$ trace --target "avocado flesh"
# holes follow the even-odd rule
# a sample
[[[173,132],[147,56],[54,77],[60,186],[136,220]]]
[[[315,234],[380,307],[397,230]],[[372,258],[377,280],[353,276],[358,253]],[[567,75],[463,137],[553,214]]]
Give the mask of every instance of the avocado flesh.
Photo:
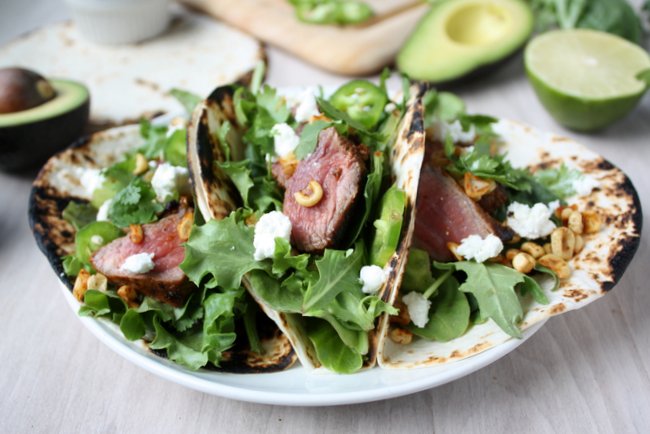
[[[49,80],[56,92],[56,96],[44,104],[19,112],[0,114],[0,170],[18,171],[37,166],[41,164],[54,153],[70,145],[82,135],[89,117],[90,101],[89,93],[85,86],[75,82],[64,80]]]
[[[420,22],[399,53],[397,59],[397,67],[413,79],[435,82],[445,82],[460,78],[479,68],[495,63],[506,58],[525,43],[533,30],[533,16],[529,6],[520,0],[444,0],[434,4],[429,12]]]

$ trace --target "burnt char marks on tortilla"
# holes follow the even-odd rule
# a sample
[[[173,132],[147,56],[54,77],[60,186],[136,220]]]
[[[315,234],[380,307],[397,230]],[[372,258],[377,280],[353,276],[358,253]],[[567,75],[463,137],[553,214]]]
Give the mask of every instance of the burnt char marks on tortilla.
[[[118,285],[129,285],[138,292],[162,302],[177,306],[182,305],[194,288],[185,275],[179,267],[184,258],[184,249],[177,228],[186,210],[182,209],[154,223],[142,225],[144,240],[138,244],[133,243],[128,236],[116,239],[98,250],[93,254],[91,261],[95,269],[106,276],[111,283]],[[122,270],[121,266],[128,257],[140,253],[153,253],[154,270],[141,274],[130,273]]]
[[[334,247],[342,238],[352,211],[359,195],[366,170],[365,158],[368,156],[363,145],[357,146],[338,133],[335,128],[331,127],[320,132],[316,150],[308,157],[299,162],[293,175],[287,182],[282,211],[290,218],[292,225],[292,244],[302,251],[309,252],[322,252],[325,248]],[[323,192],[322,199],[313,207],[305,207],[296,202],[294,195],[306,189],[311,181],[316,181],[321,185]]]
[[[58,275],[66,286],[71,289],[74,283],[64,272],[61,257],[75,252],[75,243],[74,228],[60,216],[71,199],[58,196],[48,188],[35,186],[32,190],[29,202],[29,223],[39,248],[46,256]]]
[[[419,186],[417,204],[417,215],[415,225],[415,245],[427,251],[434,260],[443,261],[449,261],[455,259],[446,244],[450,242],[459,243],[465,238],[471,235],[479,235],[484,238],[491,233],[506,241],[512,238],[512,232],[490,217],[477,203],[467,196],[454,179],[444,172],[441,168],[425,164],[422,169]]]

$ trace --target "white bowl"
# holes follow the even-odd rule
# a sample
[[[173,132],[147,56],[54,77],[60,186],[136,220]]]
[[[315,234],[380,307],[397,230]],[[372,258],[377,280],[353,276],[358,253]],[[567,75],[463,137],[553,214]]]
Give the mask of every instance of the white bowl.
[[[77,27],[84,37],[93,42],[100,44],[126,44],[138,42],[160,34],[167,27],[169,20],[169,0],[66,0],[76,23]]]

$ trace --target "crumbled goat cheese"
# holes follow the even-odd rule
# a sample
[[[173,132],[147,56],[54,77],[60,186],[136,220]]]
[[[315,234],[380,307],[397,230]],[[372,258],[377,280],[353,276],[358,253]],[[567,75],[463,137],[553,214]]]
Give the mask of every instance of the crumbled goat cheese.
[[[273,125],[271,132],[274,138],[274,150],[277,157],[285,157],[292,153],[299,144],[299,137],[289,125],[285,123]]]
[[[290,240],[292,225],[288,217],[279,211],[273,211],[261,216],[255,226],[253,243],[255,248],[254,259],[258,261],[268,258],[272,258],[275,251],[275,242],[276,238],[282,238],[288,241]]]
[[[99,169],[85,169],[82,173],[80,177],[80,181],[82,186],[86,189],[88,195],[91,197],[95,190],[101,187],[106,179]]]
[[[362,284],[362,292],[368,294],[373,294],[377,292],[385,282],[387,277],[382,268],[376,265],[372,265],[368,266],[363,266],[360,271],[360,277],[359,279]]]
[[[429,310],[432,303],[420,293],[416,292],[410,292],[402,297],[402,301],[407,307],[410,318],[414,325],[421,328],[426,326],[429,320]]]
[[[554,212],[559,206],[559,201],[554,201],[546,205],[542,203],[536,203],[532,208],[527,205],[516,202],[510,204],[507,211],[507,224],[519,235],[524,238],[531,239],[537,239],[549,235],[556,227],[551,218]]]
[[[316,103],[316,99],[314,95],[314,90],[311,88],[307,88],[302,92],[298,98],[298,103],[295,109],[295,113],[294,117],[297,122],[307,122],[312,116],[316,116],[320,114],[319,110]]]
[[[589,195],[593,189],[600,187],[600,182],[594,178],[587,175],[583,175],[572,182],[572,186],[578,195],[583,196]]]
[[[456,251],[460,255],[469,260],[473,259],[477,262],[481,263],[490,258],[496,257],[503,249],[503,244],[500,238],[490,233],[485,239],[478,235],[471,235],[462,240]]]
[[[120,269],[127,272],[135,274],[143,274],[148,272],[152,270],[155,266],[153,261],[154,253],[147,253],[145,252],[132,255],[126,258]]]
[[[390,102],[384,107],[384,111],[387,113],[392,113],[396,108],[396,104],[392,102]]]
[[[437,138],[442,141],[445,141],[448,135],[454,143],[473,143],[476,138],[476,132],[474,127],[472,124],[468,131],[464,131],[460,121],[456,120],[455,122],[449,123],[442,121],[437,123],[436,134]]]
[[[151,180],[151,184],[156,194],[158,201],[163,202],[174,196],[177,191],[179,194],[186,193],[189,189],[189,173],[186,168],[172,165],[168,163],[162,163],[157,167]]]
[[[102,245],[104,241],[103,239],[104,238],[99,235],[95,235],[91,236],[90,240],[93,245],[98,246]]]
[[[108,221],[108,213],[113,201],[112,199],[108,199],[102,204],[98,210],[96,218],[97,221]]]

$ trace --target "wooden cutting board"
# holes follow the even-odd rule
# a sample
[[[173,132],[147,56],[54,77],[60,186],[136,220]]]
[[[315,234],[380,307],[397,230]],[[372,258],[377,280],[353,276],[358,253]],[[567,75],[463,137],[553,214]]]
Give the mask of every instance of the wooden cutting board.
[[[363,75],[376,72],[393,61],[398,51],[428,8],[426,4],[417,0],[366,0],[372,6],[376,14],[372,19],[359,25],[342,27],[338,26],[305,24],[296,19],[292,6],[285,0],[180,0],[185,4],[205,12],[245,31],[272,45],[279,47],[321,68],[344,75]]]

